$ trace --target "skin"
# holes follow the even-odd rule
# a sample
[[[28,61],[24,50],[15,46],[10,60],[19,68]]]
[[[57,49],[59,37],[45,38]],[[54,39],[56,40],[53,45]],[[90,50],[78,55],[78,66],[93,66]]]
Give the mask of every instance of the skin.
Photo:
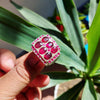
[[[41,100],[41,92],[39,88],[39,87],[43,87],[47,85],[48,85],[49,81],[49,77],[47,75],[43,75],[39,73],[44,69],[44,64],[42,63],[41,62],[33,52],[28,53],[21,57],[17,59],[16,58],[14,54],[10,51],[6,49],[0,49],[0,100]]]

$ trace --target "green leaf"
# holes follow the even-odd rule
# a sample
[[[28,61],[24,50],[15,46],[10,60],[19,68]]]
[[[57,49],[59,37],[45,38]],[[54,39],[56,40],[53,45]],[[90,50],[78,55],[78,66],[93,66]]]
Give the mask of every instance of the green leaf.
[[[97,100],[100,100],[100,94],[98,92],[97,95]]]
[[[38,37],[43,34],[48,34],[37,27],[29,23],[17,16],[1,7],[0,8],[0,39],[1,39],[10,43],[17,46],[18,47],[23,49],[27,51],[31,51],[31,45],[32,41]]]
[[[17,9],[29,22],[34,24],[40,27],[47,29],[54,30],[58,32],[60,32],[53,24],[46,19],[39,15],[33,11],[27,8],[21,6],[17,4],[11,0],[11,2]]]
[[[52,87],[58,84],[63,83],[70,80],[77,78],[79,77],[74,74],[65,72],[45,72],[47,73],[42,73],[48,75],[50,77],[50,81],[49,85],[45,86],[47,87],[42,88],[42,90],[45,89]]]
[[[66,66],[68,69],[72,66],[79,70],[84,71],[85,71],[85,67],[86,65],[81,61],[83,60],[80,60],[76,54],[68,47],[63,43],[59,41],[60,42],[57,42],[61,49],[61,53],[60,51],[61,55],[57,60],[56,63],[58,63]],[[53,37],[54,40],[56,40],[56,37]]]
[[[73,0],[56,0],[57,5],[60,15],[62,21],[65,29],[68,35],[72,45],[76,53],[80,56],[82,53],[83,50],[84,52],[84,45],[82,36],[81,29],[79,25],[79,23],[78,14],[75,6]]]
[[[81,81],[80,83],[76,85],[72,88],[70,89],[66,92],[56,99],[57,100],[77,100],[78,96],[84,85],[84,81]],[[86,99],[89,100],[91,99]]]
[[[98,75],[94,76],[93,77],[93,81],[94,83],[99,85],[100,87],[100,72]]]
[[[99,70],[97,69],[100,68],[100,30],[99,26],[100,24],[100,15],[99,10],[100,12],[100,3],[99,3],[96,14],[94,18],[93,22],[90,28],[87,36],[88,40],[88,46],[89,44],[88,51],[88,67],[89,65],[88,70],[89,75],[90,73],[93,74],[97,71],[95,70]]]
[[[98,5],[97,0],[90,0],[89,15],[89,26],[91,26],[93,20],[96,12],[97,8]]]
[[[27,22],[19,17],[8,11],[2,8],[0,8],[0,39],[1,39],[10,43],[17,46],[18,47],[23,49],[27,51],[32,51],[31,49],[31,45],[32,41],[33,41],[38,37],[41,35],[49,34],[50,36],[50,34],[45,31],[44,31],[40,28],[39,28],[36,26]],[[84,67],[85,65],[82,61],[68,46],[63,43],[60,39],[53,35],[51,35],[52,37],[57,43],[60,46],[61,50],[61,54],[57,61],[56,62],[60,64],[65,65],[68,69],[71,66],[75,66],[75,68],[80,70],[83,71],[84,71]]]
[[[100,89],[100,69],[98,70],[97,71],[94,75],[95,76],[92,76],[94,84],[97,85]]]
[[[86,80],[85,86],[83,91],[82,100],[87,100],[85,99],[90,100],[97,100],[96,91],[95,91],[93,82],[90,80]]]
[[[100,70],[99,68],[93,76],[95,77],[96,76],[100,76]]]

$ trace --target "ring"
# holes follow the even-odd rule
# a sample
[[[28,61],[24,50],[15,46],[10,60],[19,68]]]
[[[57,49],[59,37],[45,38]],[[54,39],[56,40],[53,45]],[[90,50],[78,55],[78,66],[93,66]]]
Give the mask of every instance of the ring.
[[[59,57],[60,53],[60,48],[54,40],[54,39],[47,34],[48,35],[42,35],[32,42],[32,49],[33,51],[37,56],[40,60],[41,61],[46,65],[44,66],[48,66],[54,63],[55,60]]]

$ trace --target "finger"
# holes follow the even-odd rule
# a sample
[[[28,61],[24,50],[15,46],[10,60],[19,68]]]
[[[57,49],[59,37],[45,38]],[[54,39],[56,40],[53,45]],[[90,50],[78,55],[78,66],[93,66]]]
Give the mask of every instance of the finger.
[[[31,87],[27,86],[20,92],[24,93]]]
[[[15,64],[16,58],[14,54],[10,51],[6,49],[0,49],[0,69],[1,69],[6,72],[10,71],[14,66]]]
[[[26,96],[24,94],[20,93],[20,94],[16,96],[16,100],[27,100]]]
[[[0,77],[2,77],[5,73],[4,72],[0,70]]]
[[[31,88],[27,91],[26,95],[28,99],[29,100],[41,100],[41,92],[39,88]]]
[[[32,51],[31,53],[24,55],[24,56],[18,59],[17,60],[16,63],[19,66],[19,65],[25,65],[21,67],[18,67],[18,70],[21,70],[20,68],[22,68],[25,69],[26,72],[26,71],[28,76],[29,76],[30,79],[32,82],[33,78],[35,78],[38,74],[40,74],[41,70],[44,68],[44,65],[39,59]],[[21,63],[21,61],[24,61],[24,63],[23,62]],[[22,74],[23,77],[23,73],[20,72]],[[31,77],[31,76],[35,76],[35,77]],[[26,56],[27,56],[27,57]],[[27,58],[27,59],[26,58]],[[25,61],[24,60],[25,60]]]
[[[29,82],[33,80],[39,73],[40,75],[41,70],[44,68],[44,64],[41,62],[40,61],[38,58],[36,62],[35,63],[36,57],[32,51],[31,53],[29,53],[18,59],[17,64],[14,68],[5,75],[0,79],[0,100],[11,100],[15,98],[15,96],[19,94],[23,88],[25,88]]]
[[[50,79],[48,75],[43,75],[42,74],[38,75],[31,83],[30,82],[28,86],[33,87],[43,87],[49,84]]]

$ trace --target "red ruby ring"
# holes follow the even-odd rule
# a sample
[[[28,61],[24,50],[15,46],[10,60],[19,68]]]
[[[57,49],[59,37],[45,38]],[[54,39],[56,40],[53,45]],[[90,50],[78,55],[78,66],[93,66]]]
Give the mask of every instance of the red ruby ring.
[[[37,38],[37,39],[32,42],[32,49],[33,51],[38,57],[46,66],[50,65],[57,59],[60,54],[60,48],[54,40],[48,35],[41,35],[41,36]]]

